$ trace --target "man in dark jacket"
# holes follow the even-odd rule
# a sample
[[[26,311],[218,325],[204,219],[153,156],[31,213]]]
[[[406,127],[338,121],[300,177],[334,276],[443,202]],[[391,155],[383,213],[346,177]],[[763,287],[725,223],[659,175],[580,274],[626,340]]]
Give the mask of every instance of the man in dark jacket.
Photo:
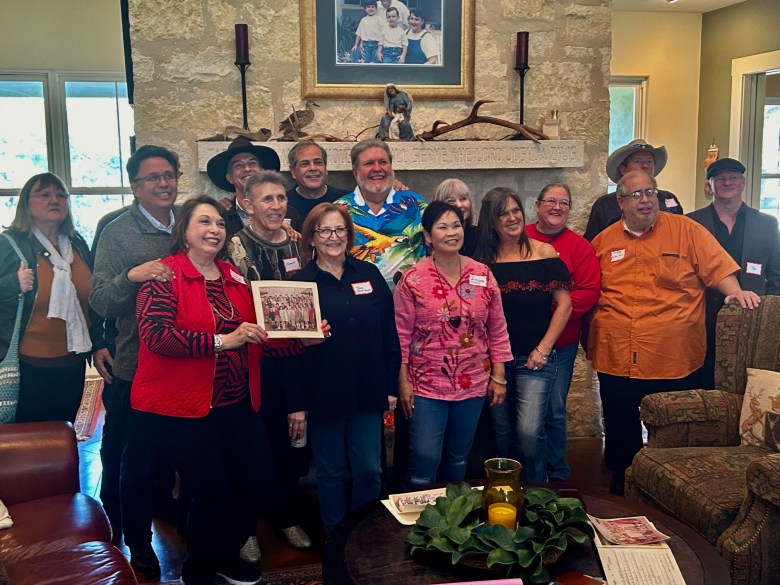
[[[688,214],[690,218],[703,225],[740,266],[740,271],[737,276],[743,289],[752,291],[760,295],[780,295],[780,239],[777,220],[746,205],[741,198],[745,188],[744,165],[731,157],[714,161],[707,169],[707,180],[714,200],[709,206]],[[701,372],[701,388],[714,389],[715,341],[715,327],[718,313],[723,303],[723,296],[716,290],[708,289],[706,296],[706,317],[707,351]]]
[[[642,139],[637,139],[617,149],[611,153],[607,161],[606,170],[611,181],[617,183],[623,175],[630,171],[642,171],[655,178],[665,167],[667,160],[667,152],[665,146],[654,147]],[[621,213],[615,193],[609,193],[598,198],[593,204],[584,235],[587,240],[592,241],[595,236],[621,217]],[[682,215],[683,211],[681,204],[674,194],[668,191],[658,190],[657,196],[659,204],[659,210]]]

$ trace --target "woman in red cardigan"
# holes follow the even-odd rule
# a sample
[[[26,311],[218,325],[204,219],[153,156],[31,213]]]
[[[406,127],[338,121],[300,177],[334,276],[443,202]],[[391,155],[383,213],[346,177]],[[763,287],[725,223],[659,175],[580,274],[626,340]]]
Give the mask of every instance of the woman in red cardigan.
[[[174,272],[172,280],[159,275],[139,289],[136,308],[140,341],[138,368],[132,385],[131,404],[140,423],[149,431],[148,447],[170,459],[193,495],[186,535],[187,555],[183,564],[181,582],[187,585],[212,584],[217,576],[227,583],[238,585],[260,583],[260,571],[238,558],[248,530],[245,524],[257,518],[256,503],[266,501],[274,482],[272,458],[261,416],[256,416],[260,406],[260,355],[292,355],[303,351],[300,340],[267,340],[266,331],[257,324],[253,305],[246,281],[233,266],[222,260],[226,235],[224,213],[214,199],[202,195],[184,203],[172,233],[171,256],[162,261]]]

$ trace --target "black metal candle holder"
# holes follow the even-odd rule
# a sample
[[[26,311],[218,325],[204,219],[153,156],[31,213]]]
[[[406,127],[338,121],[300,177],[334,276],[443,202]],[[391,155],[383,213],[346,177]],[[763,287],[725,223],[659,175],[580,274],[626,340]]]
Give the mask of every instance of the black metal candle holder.
[[[239,69],[241,77],[242,100],[243,116],[243,130],[249,130],[248,122],[247,105],[246,71],[250,67],[251,63],[249,62],[235,62],[236,67]]]
[[[524,122],[524,78],[530,67],[526,64],[521,65],[516,65],[515,68],[520,78],[520,112],[519,110],[520,123],[523,124]]]

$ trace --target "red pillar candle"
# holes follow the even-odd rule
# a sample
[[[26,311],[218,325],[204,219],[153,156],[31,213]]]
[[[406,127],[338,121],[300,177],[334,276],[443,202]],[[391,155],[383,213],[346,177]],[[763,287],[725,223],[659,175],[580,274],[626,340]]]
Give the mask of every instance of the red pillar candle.
[[[236,57],[235,64],[249,64],[248,37],[248,28],[247,24],[236,24],[235,27],[236,49]]]
[[[516,49],[516,67],[528,67],[528,56],[529,32],[517,32]]]

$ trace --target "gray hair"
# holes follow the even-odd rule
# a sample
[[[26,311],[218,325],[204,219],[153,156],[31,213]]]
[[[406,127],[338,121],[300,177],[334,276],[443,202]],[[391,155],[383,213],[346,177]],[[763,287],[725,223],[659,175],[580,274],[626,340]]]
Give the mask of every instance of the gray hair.
[[[370,148],[380,148],[384,150],[388,156],[390,163],[392,163],[393,157],[390,148],[385,142],[378,139],[368,139],[358,143],[352,148],[350,154],[352,167],[353,171],[357,167],[359,156],[365,151]]]
[[[297,143],[288,153],[288,160],[289,168],[292,169],[297,163],[297,152],[303,148],[310,146],[317,146],[320,150],[323,161],[327,166],[327,152],[321,145],[314,141],[310,140],[305,140]]]
[[[652,176],[647,174],[642,171],[630,171],[622,176],[618,182],[616,191],[618,196],[625,197],[627,194],[625,190],[625,186],[626,178],[638,174],[643,174],[649,178],[652,182],[654,189],[657,189],[657,183],[656,179]]]
[[[280,185],[286,192],[287,188],[287,184],[284,177],[280,172],[271,170],[263,170],[249,177],[245,186],[245,196],[250,199],[252,190],[254,187],[269,183]]]

